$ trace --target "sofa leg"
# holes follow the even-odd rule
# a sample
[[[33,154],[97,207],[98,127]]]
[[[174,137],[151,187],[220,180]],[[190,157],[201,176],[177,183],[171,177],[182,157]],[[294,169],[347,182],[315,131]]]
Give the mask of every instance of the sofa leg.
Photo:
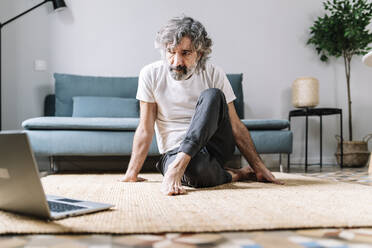
[[[287,171],[289,174],[290,170],[290,153],[288,153],[287,156],[288,156],[287,163]]]
[[[51,173],[55,173],[57,170],[54,158],[55,157],[51,156],[49,157],[50,165],[50,169]]]
[[[283,171],[282,159],[282,155],[280,152],[279,155],[279,167],[281,174]]]

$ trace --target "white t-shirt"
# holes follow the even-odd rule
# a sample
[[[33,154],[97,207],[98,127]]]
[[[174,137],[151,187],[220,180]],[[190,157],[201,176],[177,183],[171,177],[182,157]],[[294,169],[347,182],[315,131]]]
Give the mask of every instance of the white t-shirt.
[[[155,130],[159,152],[162,154],[179,146],[184,138],[191,122],[191,119],[195,111],[197,101],[202,91],[209,88],[217,88],[223,91],[225,95],[227,104],[236,99],[234,93],[225,73],[218,67],[211,64],[206,64],[206,69],[198,73],[195,72],[189,79],[180,81],[175,80],[170,76],[168,68],[165,61],[158,61],[144,67],[140,72],[138,86],[137,94],[136,98],[141,101],[153,103],[157,103],[157,118],[155,124]]]

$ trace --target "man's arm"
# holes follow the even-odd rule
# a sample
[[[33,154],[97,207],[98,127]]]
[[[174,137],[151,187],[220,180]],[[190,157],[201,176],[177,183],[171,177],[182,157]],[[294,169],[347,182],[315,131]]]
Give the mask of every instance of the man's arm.
[[[259,156],[256,150],[253,142],[250,135],[249,131],[241,121],[236,112],[233,102],[228,104],[230,121],[231,121],[232,129],[235,141],[240,151],[246,159],[255,172],[258,181],[266,181],[281,184],[266,167]]]
[[[140,101],[140,121],[139,125],[136,130],[134,137],[131,156],[128,168],[123,178],[120,179],[120,181],[129,182],[143,181],[144,179],[137,177],[140,171],[146,158],[149,148],[151,144],[154,133],[154,126],[157,114],[157,107],[156,103],[149,103]]]

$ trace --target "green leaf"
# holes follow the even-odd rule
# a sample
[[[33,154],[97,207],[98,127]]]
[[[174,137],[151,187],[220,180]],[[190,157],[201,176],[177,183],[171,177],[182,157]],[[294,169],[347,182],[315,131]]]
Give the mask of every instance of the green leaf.
[[[324,61],[328,59],[328,56],[341,57],[344,51],[352,56],[357,55],[360,51],[364,51],[372,41],[372,35],[367,27],[370,24],[372,16],[372,3],[368,3],[367,0],[328,0],[323,2],[323,7],[329,13],[325,13],[323,16],[318,17],[310,28],[310,37],[307,42],[308,45],[313,45],[317,52],[320,56],[320,60]]]

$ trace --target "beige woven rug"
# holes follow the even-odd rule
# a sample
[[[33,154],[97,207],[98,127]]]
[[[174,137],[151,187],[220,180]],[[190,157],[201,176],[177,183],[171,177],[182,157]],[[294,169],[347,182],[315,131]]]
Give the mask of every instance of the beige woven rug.
[[[372,187],[362,185],[336,182],[294,175],[276,173],[275,176],[285,181],[285,186],[252,182],[242,182],[228,184],[213,188],[203,189],[189,189],[187,195],[173,197],[165,196],[160,193],[161,175],[157,174],[142,174],[150,181],[139,183],[123,183],[116,181],[121,175],[117,174],[63,175],[53,175],[42,179],[46,193],[115,204],[115,208],[111,210],[83,216],[69,218],[57,221],[48,222],[6,212],[0,211],[0,234],[15,233],[111,233],[115,234],[138,233],[183,232],[206,232],[275,229],[329,227],[372,227]]]

